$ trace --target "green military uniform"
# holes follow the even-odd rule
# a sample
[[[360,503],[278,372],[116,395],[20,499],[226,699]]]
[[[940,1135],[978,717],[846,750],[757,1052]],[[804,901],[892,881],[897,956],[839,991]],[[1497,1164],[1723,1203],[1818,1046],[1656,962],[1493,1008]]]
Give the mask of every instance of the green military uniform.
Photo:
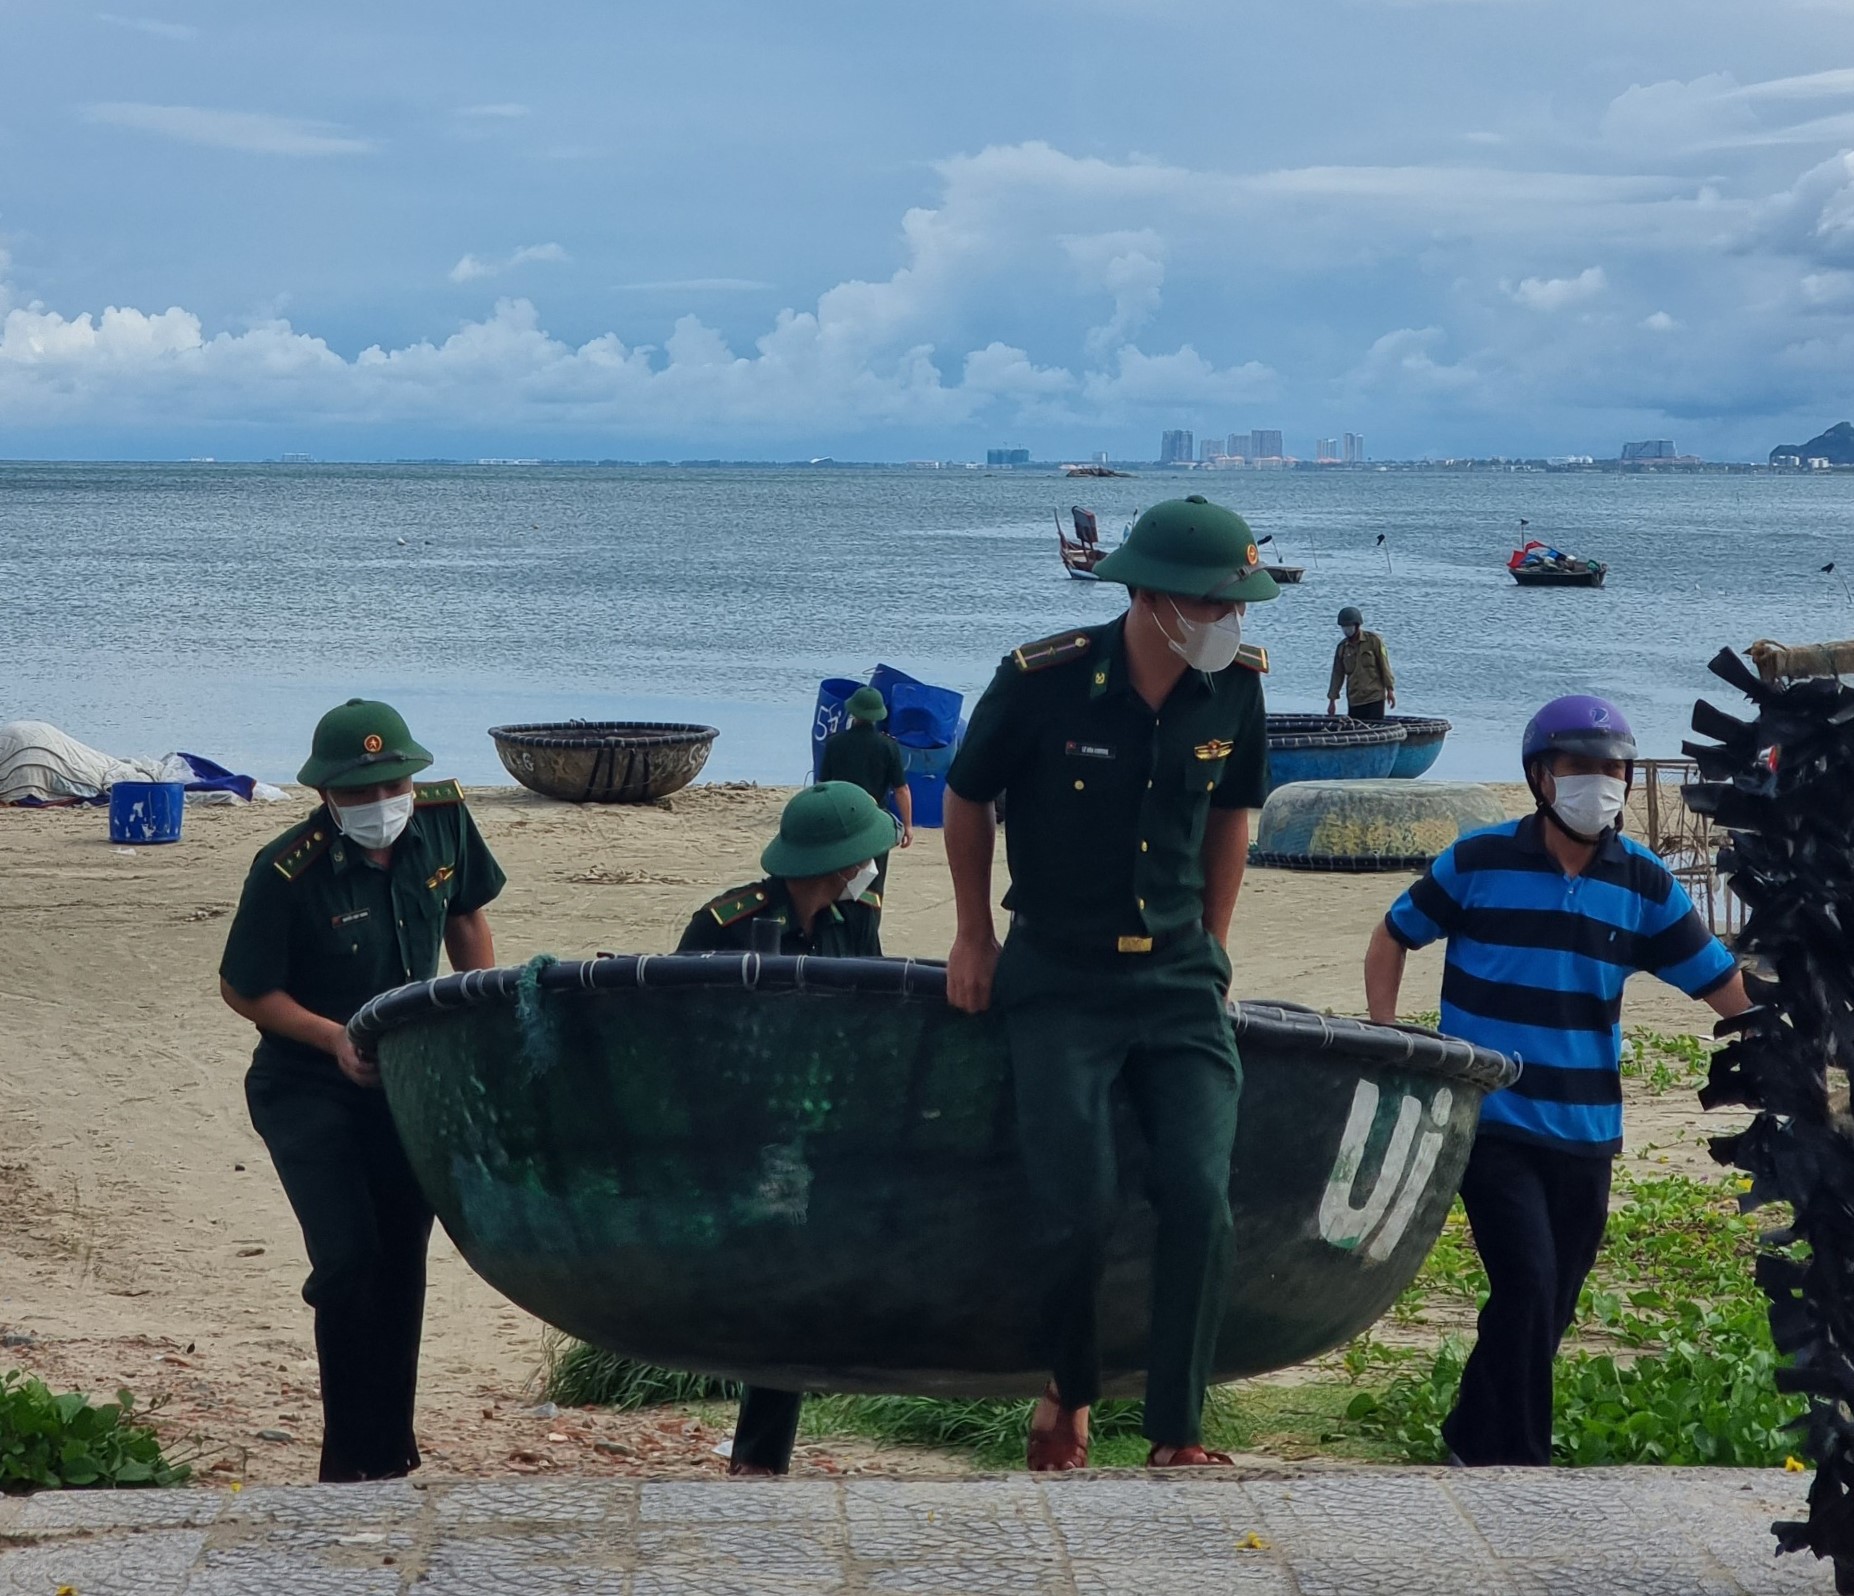
[[[1342,638],[1335,650],[1329,683],[1328,700],[1336,701],[1343,685],[1349,716],[1371,720],[1383,719],[1386,699],[1395,689],[1394,677],[1382,636],[1361,627],[1355,637]]]
[[[878,805],[886,805],[892,792],[907,786],[906,758],[898,741],[879,730],[876,719],[865,718],[871,706],[880,718],[882,702],[875,689],[864,687],[853,696],[850,707],[854,718],[849,726],[827,737],[819,763],[818,780],[847,780],[867,792]],[[889,853],[886,849],[876,857],[877,873],[872,889],[879,894],[885,891]],[[870,707],[864,695],[875,701]]]
[[[983,805],[1005,795],[1012,923],[992,986],[1009,1032],[1020,1133],[1053,1274],[1044,1327],[1062,1406],[1083,1407],[1100,1394],[1094,1300],[1118,1194],[1109,1091],[1117,1077],[1128,1087],[1149,1143],[1153,1201],[1158,1215],[1144,1433],[1158,1445],[1196,1443],[1230,1262],[1229,1176],[1241,1072],[1225,1001],[1232,970],[1223,947],[1205,931],[1202,849],[1210,811],[1259,807],[1267,794],[1264,653],[1246,645],[1231,666],[1213,674],[1187,669],[1156,714],[1132,686],[1124,653],[1125,618],[1024,645],[1005,658],[974,712],[947,784],[960,797]],[[1150,510],[1099,574],[1151,591],[1258,600],[1276,594],[1241,519],[1192,499]],[[1191,570],[1183,526],[1204,534],[1235,569],[1212,581]]]
[[[431,1212],[411,1173],[382,1093],[350,1082],[328,1052],[262,1030],[245,1086],[248,1107],[302,1227],[312,1271],[302,1293],[313,1309],[324,1406],[322,1480],[354,1480],[398,1475],[418,1465],[413,1416]],[[343,1024],[374,994],[437,974],[446,923],[495,899],[506,879],[481,838],[454,782],[416,786],[412,813],[382,869],[338,830],[326,804],[258,853],[248,875],[219,968],[225,983],[247,1000],[282,991],[316,1015]],[[306,765],[308,783],[339,788],[394,781],[430,762],[386,706],[355,702],[324,717],[347,727],[358,755],[345,770]]]
[[[801,924],[787,883],[793,879],[831,874],[872,859],[874,847],[893,838],[892,823],[866,792],[846,782],[823,781],[793,797],[782,814],[780,834],[762,853],[762,867],[774,873],[759,882],[724,892],[695,913],[678,943],[677,953],[766,951],[755,927],[777,926],[777,954],[851,958],[882,956],[879,937],[880,897],[871,889],[851,901],[837,900],[818,912],[808,932]],[[800,1417],[803,1394],[750,1386],[744,1391],[731,1452],[731,1466],[787,1473]]]

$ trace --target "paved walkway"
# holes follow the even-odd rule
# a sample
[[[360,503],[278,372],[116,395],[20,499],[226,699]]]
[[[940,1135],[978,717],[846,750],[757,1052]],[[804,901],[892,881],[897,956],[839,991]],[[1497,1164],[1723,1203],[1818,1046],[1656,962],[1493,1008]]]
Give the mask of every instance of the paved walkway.
[[[1250,1596],[1718,1596],[1834,1589],[1829,1570],[1806,1555],[1774,1560],[1769,1521],[1800,1514],[1807,1476],[1724,1470],[1447,1471],[1353,1469],[1185,1480],[1110,1473],[1042,1482],[1021,1475],[939,1482],[888,1480],[649,1483],[582,1480],[104,1493],[66,1493],[0,1501],[0,1593],[51,1596],[67,1586],[79,1596],[674,1596],[713,1592],[798,1596],[830,1593],[1241,1593]]]

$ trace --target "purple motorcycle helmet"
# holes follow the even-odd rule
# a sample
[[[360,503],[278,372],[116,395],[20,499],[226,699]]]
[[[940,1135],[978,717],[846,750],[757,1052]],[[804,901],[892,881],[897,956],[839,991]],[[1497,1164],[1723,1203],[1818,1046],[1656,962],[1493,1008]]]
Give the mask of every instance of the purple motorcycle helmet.
[[[1522,741],[1522,765],[1530,777],[1534,763],[1555,753],[1572,753],[1600,759],[1627,761],[1632,765],[1639,755],[1632,730],[1619,708],[1607,699],[1591,695],[1568,695],[1554,699],[1539,709],[1527,724]]]

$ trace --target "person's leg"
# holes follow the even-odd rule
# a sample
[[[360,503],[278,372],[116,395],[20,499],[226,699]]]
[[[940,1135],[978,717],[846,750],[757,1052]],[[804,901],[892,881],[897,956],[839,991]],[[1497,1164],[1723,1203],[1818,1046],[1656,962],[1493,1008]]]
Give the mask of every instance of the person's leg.
[[[742,1394],[730,1458],[730,1473],[768,1473],[781,1476],[788,1472],[797,1432],[802,1404],[802,1394],[749,1385]]]
[[[1242,1076],[1226,1006],[1228,960],[1207,939],[1149,974],[1134,1001],[1141,1014],[1140,1040],[1126,1067],[1125,1078],[1149,1151],[1148,1191],[1157,1217],[1143,1433],[1158,1448],[1180,1448],[1200,1443],[1202,1409],[1229,1287],[1232,1250],[1229,1190]]]
[[[1612,1164],[1610,1157],[1567,1153],[1544,1155],[1545,1190],[1555,1248],[1557,1291],[1554,1306],[1554,1354],[1574,1318],[1579,1294],[1599,1251],[1607,1220]]]
[[[1382,721],[1385,717],[1385,704],[1383,699],[1360,703],[1348,704],[1346,713],[1349,718],[1364,721]]]
[[[414,1429],[414,1415],[425,1300],[428,1250],[433,1216],[398,1139],[383,1093],[368,1093],[359,1104],[367,1148],[367,1166],[379,1241],[373,1293],[376,1321],[376,1397],[380,1446],[375,1476],[408,1472],[420,1464]]]
[[[1443,1426],[1443,1439],[1457,1459],[1469,1465],[1548,1465],[1550,1458],[1552,1411],[1552,1363],[1558,1336],[1557,1254],[1537,1149],[1509,1139],[1483,1135],[1476,1138],[1460,1190],[1474,1239],[1489,1280],[1489,1298],[1479,1315],[1477,1341],[1465,1365],[1456,1404]]]
[[[257,1063],[247,1075],[246,1094],[252,1121],[266,1145],[301,1228],[311,1267],[302,1295],[313,1310],[325,1429],[318,1477],[325,1482],[355,1481],[391,1471],[400,1429],[395,1421],[381,1425],[378,1410],[376,1285],[381,1247],[365,1147],[353,1101],[362,1091],[335,1074],[294,1065]]]

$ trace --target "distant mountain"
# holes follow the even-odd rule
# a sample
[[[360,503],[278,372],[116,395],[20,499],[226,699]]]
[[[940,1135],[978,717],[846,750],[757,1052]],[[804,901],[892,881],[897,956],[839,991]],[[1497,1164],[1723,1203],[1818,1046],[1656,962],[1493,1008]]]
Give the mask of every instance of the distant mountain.
[[[1832,465],[1845,466],[1854,465],[1854,423],[1843,421],[1832,426],[1807,443],[1799,445],[1781,445],[1771,450],[1770,461],[1774,464],[1781,456],[1793,456],[1802,462],[1814,458],[1826,458]]]

